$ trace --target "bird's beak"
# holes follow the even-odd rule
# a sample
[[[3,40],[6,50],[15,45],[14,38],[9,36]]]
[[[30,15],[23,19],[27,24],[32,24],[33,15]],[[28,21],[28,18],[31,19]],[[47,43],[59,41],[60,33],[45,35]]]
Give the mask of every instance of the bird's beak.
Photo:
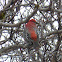
[[[36,22],[34,23],[39,24],[37,25],[41,26],[40,23]]]
[[[33,22],[36,24],[41,25],[37,22]]]
[[[36,24],[38,24],[38,22],[33,22]]]
[[[36,22],[32,22],[36,24],[38,23]]]

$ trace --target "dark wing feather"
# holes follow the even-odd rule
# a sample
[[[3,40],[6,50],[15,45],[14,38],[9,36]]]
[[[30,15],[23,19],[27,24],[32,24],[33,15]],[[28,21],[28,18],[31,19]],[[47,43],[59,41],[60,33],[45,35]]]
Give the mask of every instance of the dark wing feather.
[[[24,38],[27,43],[32,44],[33,42],[33,40],[31,39],[29,31],[25,28],[24,29]]]

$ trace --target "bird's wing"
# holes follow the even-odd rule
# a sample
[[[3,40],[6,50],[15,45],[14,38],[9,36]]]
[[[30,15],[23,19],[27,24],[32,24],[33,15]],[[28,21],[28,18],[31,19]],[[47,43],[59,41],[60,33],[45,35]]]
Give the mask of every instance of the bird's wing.
[[[24,34],[23,34],[25,41],[26,41],[31,44],[32,44],[33,40],[31,39],[31,35],[26,27],[25,29],[24,27]]]

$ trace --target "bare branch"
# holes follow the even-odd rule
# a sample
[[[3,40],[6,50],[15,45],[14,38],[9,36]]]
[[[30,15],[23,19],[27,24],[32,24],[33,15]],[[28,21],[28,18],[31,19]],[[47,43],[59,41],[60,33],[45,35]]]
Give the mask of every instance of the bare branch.
[[[13,45],[6,47],[1,48],[0,51],[0,55],[4,54],[2,53],[7,53],[13,50],[15,50],[19,48],[26,48],[27,46],[27,44],[23,45],[21,44],[17,44],[19,45]]]
[[[20,22],[16,24],[12,24],[0,22],[0,26],[11,27],[17,27],[24,23],[28,22],[31,17],[37,12],[37,8],[30,14],[32,15],[29,15],[25,21]]]

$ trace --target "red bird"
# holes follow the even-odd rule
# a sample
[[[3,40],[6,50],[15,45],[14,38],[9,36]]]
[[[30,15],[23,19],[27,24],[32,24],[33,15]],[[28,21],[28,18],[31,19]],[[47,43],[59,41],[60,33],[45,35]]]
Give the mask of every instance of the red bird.
[[[29,23],[26,23],[24,33],[24,37],[25,39],[29,44],[33,44],[33,47],[36,49],[39,45],[39,40],[38,33],[38,29],[36,25],[36,20],[34,19],[32,19],[27,22]]]

